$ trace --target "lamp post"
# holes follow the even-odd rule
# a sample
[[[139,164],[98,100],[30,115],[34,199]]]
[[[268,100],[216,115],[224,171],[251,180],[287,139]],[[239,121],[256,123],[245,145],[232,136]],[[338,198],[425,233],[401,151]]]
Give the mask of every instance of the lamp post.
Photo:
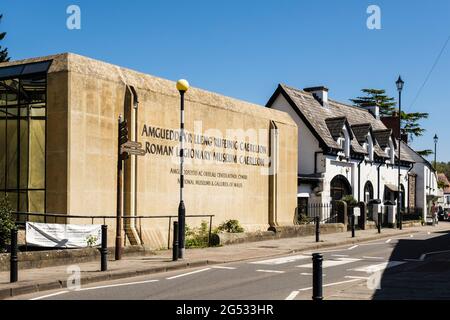
[[[399,94],[399,105],[398,136],[399,141],[398,146],[398,198],[397,205],[398,223],[399,229],[402,230],[402,224],[401,205],[402,201],[401,186],[401,175],[400,171],[401,163],[401,143],[402,139],[401,132],[401,118],[402,114],[401,107],[401,94],[403,89],[404,83],[400,75],[398,79],[396,82],[397,89]]]
[[[178,214],[179,236],[178,238],[179,242],[179,248],[178,257],[183,260],[185,248],[185,207],[183,199],[184,177],[183,165],[184,165],[184,106],[184,96],[185,92],[189,89],[189,82],[183,79],[177,81],[176,87],[180,94],[181,101],[180,106],[180,134],[179,136],[180,150],[180,200],[178,210]]]
[[[435,148],[434,155],[434,168],[436,171],[437,161],[437,147],[438,139],[439,139],[436,133],[433,139],[434,139]]]

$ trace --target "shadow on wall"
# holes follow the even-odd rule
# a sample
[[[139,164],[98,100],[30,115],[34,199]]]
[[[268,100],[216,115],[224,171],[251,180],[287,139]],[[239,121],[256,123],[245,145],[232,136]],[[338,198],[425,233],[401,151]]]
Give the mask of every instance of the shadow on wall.
[[[372,299],[377,300],[429,300],[450,299],[450,231],[438,232],[438,236],[428,239],[421,240],[412,238],[399,240],[398,244],[393,244],[395,247],[389,259],[389,263],[393,267],[385,269],[381,276],[381,280],[379,288],[374,294]],[[423,254],[435,252],[424,257]],[[410,259],[414,261],[405,261],[405,259]]]

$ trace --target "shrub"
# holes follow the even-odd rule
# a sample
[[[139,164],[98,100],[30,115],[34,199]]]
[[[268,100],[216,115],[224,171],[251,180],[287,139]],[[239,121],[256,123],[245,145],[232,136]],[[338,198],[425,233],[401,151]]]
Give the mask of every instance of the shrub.
[[[185,232],[186,236],[185,243],[186,248],[196,248],[207,247],[208,245],[208,239],[209,231],[208,224],[206,221],[202,221],[200,227],[196,228],[192,228],[187,225],[185,227]]]
[[[348,206],[355,206],[357,204],[357,200],[351,195],[347,195],[345,196],[340,200],[346,202]]]
[[[6,196],[0,200],[0,251],[4,251],[6,248],[6,243],[8,243],[10,239],[12,229],[15,228],[15,223],[12,217],[12,208],[8,200],[8,196]]]
[[[240,224],[238,220],[234,220],[232,219],[227,221],[226,221],[218,226],[216,230],[218,232],[238,233],[244,232],[244,229]]]

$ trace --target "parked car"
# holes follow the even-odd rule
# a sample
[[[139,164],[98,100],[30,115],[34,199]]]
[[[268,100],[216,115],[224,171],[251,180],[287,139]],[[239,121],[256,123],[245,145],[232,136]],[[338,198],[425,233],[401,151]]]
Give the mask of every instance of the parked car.
[[[445,221],[449,220],[448,213],[448,212],[445,208],[445,210],[440,206],[439,205],[438,212],[438,220],[441,221]]]

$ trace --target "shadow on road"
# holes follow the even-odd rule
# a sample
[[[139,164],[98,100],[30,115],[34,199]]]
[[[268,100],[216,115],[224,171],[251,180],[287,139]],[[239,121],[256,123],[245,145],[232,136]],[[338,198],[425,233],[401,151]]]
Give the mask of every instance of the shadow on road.
[[[410,299],[431,300],[450,299],[450,231],[443,231],[441,232],[436,232],[438,235],[432,238],[423,240],[411,238],[399,240],[391,254],[389,260],[393,265],[397,262],[403,262],[402,264],[385,270],[381,276],[380,286],[373,295],[373,300],[401,300]]]

